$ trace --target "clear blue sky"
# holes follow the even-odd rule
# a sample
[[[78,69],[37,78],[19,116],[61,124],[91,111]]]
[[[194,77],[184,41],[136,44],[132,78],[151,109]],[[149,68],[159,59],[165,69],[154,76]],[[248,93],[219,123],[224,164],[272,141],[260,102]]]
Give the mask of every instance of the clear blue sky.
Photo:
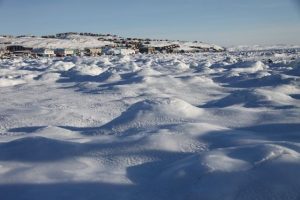
[[[157,38],[163,38],[189,40],[197,40],[216,43],[227,46],[241,44],[300,44],[300,5],[298,0],[0,0],[0,34],[34,34],[39,35],[70,31],[104,33],[111,33],[123,36],[130,36]]]

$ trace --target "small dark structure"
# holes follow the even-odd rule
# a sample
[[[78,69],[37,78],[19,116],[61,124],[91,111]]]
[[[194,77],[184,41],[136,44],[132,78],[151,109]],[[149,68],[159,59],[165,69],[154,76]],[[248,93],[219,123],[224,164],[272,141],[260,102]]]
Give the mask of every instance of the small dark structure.
[[[44,57],[53,57],[55,56],[54,51],[55,50],[44,48],[36,48],[38,49],[33,49],[33,51],[31,51],[37,55],[37,56]]]
[[[156,51],[155,47],[151,47],[144,46],[140,47],[139,52],[145,54],[154,54]]]
[[[14,55],[19,56],[30,56],[32,53],[33,48],[21,46],[22,45],[11,45],[6,47],[7,51]]]
[[[93,57],[97,56],[100,56],[102,52],[102,49],[100,48],[85,48],[84,52],[85,51],[84,55],[85,54],[87,56],[95,56]]]
[[[174,50],[178,48],[179,48],[181,47],[177,44],[171,44],[171,45],[160,47],[159,46],[159,51],[162,53],[174,53]]]
[[[6,47],[9,52],[15,52],[22,51],[26,51],[30,50],[31,52],[32,48],[28,48],[20,45],[11,45]]]
[[[74,50],[70,49],[58,48],[60,49],[55,49],[54,52],[55,53],[57,57],[63,57],[70,56],[74,56],[75,54]]]

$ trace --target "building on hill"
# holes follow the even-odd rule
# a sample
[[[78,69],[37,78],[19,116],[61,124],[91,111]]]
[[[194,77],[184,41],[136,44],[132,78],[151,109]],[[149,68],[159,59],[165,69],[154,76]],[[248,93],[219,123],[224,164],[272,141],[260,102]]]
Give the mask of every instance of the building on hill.
[[[139,52],[145,54],[152,54],[156,53],[156,51],[155,47],[146,46],[142,46],[139,48]]]
[[[0,37],[9,38],[14,38],[14,36],[12,35],[0,35]]]
[[[0,47],[0,59],[5,58],[7,57],[8,53],[7,49],[4,47]]]
[[[102,49],[100,48],[85,48],[85,55],[88,56],[97,56],[101,55],[102,51]]]
[[[162,46],[164,47],[159,47],[159,51],[162,53],[174,53],[175,50],[181,47],[177,44],[170,44],[172,45]]]
[[[139,48],[142,44],[139,42],[133,41],[130,41],[126,42],[126,43],[125,47],[131,49],[135,50],[139,50]]]
[[[107,55],[132,55],[136,53],[136,51],[132,49],[129,49],[120,47],[118,48],[104,48],[104,53]]]
[[[200,52],[199,49],[191,48],[176,48],[172,50],[172,53],[182,54],[185,53],[199,53]]]
[[[57,57],[74,56],[75,54],[74,50],[70,49],[61,48],[59,49],[55,49],[54,52]]]
[[[8,50],[8,51],[14,53],[12,52],[23,51],[32,50],[32,48],[28,48],[20,45],[10,45],[5,48]]]
[[[55,55],[54,50],[45,48],[40,48],[36,49],[33,49],[33,54],[34,52],[37,56],[46,57],[54,57]]]
[[[33,48],[21,46],[22,45],[11,45],[6,47],[8,52],[11,54],[12,54],[16,56],[30,56],[32,53]]]
[[[85,52],[86,53],[84,49],[75,49],[73,50],[74,52],[74,56],[81,56],[79,57],[85,56]]]

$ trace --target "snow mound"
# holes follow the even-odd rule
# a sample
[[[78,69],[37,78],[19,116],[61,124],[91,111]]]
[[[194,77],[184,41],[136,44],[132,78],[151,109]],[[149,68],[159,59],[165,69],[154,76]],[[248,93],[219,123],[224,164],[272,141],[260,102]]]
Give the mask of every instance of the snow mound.
[[[231,69],[231,72],[234,73],[254,73],[268,69],[268,68],[269,67],[260,61],[252,62],[248,61],[250,62],[243,62],[234,64],[226,67],[227,68]]]
[[[144,142],[143,144],[146,150],[151,151],[157,151],[187,153],[192,153],[206,150],[206,146],[205,144],[190,137],[190,135],[178,132],[177,129],[177,125],[172,126],[172,125],[168,127],[163,129],[151,131],[146,133],[146,135],[147,135],[143,141]]]
[[[203,114],[202,110],[180,99],[172,98],[158,98],[153,100],[147,100],[139,102],[134,104],[124,112],[117,118],[102,127],[102,129],[111,130],[115,132],[121,132],[133,128],[144,128],[153,126],[171,124],[183,122],[194,121]]]
[[[82,76],[87,76],[85,75],[92,76],[96,76],[102,73],[103,71],[102,69],[97,66],[93,65],[76,65],[76,66],[71,68],[69,71],[70,73],[79,76],[77,75]]]
[[[60,73],[56,73],[52,72],[54,73],[50,73],[46,72],[48,73],[41,74],[37,79],[41,81],[48,82],[54,82],[60,79],[61,74]]]
[[[137,74],[142,77],[149,76],[159,76],[163,74],[158,71],[148,67],[145,68],[143,68],[139,71],[138,72]]]
[[[41,137],[35,136],[37,137],[27,137],[19,139],[14,140],[10,142],[0,144],[0,160],[21,161],[29,161],[33,162],[46,161],[58,160],[62,159],[70,154],[77,155],[79,152],[78,144],[69,142]]]
[[[174,67],[179,70],[188,70],[189,69],[189,65],[188,65],[185,63],[181,61],[175,61],[174,63]]]
[[[49,67],[49,71],[58,71],[60,72],[67,71],[74,67],[76,65],[72,62],[66,62],[62,61],[58,61],[56,62],[55,62],[51,65]]]
[[[292,69],[290,69],[287,73],[287,74],[296,76],[300,76],[300,58],[299,60],[294,63],[293,62]]]
[[[33,131],[32,135],[41,137],[53,139],[68,140],[76,140],[77,142],[82,138],[80,134],[76,132],[68,130],[63,128],[52,126],[46,126],[48,127],[44,127],[40,128],[34,132]]]
[[[120,69],[123,71],[135,72],[140,70],[141,68],[136,64],[138,63],[130,61],[130,57],[129,60],[128,60],[124,63],[121,64]],[[124,61],[125,60],[121,61],[124,62]]]
[[[183,195],[177,198],[183,197],[187,194],[193,199],[200,197],[207,199],[233,199],[237,197],[240,199],[258,199],[262,197],[269,198],[276,196],[281,199],[290,195],[294,196],[300,193],[296,189],[300,182],[292,178],[293,174],[299,165],[294,163],[292,160],[300,160],[299,153],[285,147],[277,145],[260,144],[246,147],[222,149],[191,156],[182,160],[174,162],[170,167],[162,172],[157,182],[165,183],[164,189],[171,191],[176,188],[187,188],[183,190],[177,195]],[[280,190],[271,190],[269,180],[275,181],[271,183],[281,188]],[[286,173],[282,173],[281,168],[286,166],[290,171]],[[185,195],[181,193],[186,191]],[[173,195],[171,193],[167,195]],[[238,185],[241,187],[236,187]]]
[[[254,90],[242,90],[233,92],[227,96],[218,100],[215,100],[206,104],[204,107],[225,107],[237,105],[242,105],[242,106],[255,108],[256,107],[272,107],[276,108],[293,107],[293,100],[290,96],[280,92],[270,91],[262,89],[258,89]]]
[[[6,87],[19,85],[24,84],[27,82],[21,79],[5,78],[0,78],[0,87]]]
[[[110,83],[115,82],[122,80],[122,78],[118,72],[117,74],[117,71],[113,68],[109,68],[98,76],[99,80],[103,81],[104,82]]]

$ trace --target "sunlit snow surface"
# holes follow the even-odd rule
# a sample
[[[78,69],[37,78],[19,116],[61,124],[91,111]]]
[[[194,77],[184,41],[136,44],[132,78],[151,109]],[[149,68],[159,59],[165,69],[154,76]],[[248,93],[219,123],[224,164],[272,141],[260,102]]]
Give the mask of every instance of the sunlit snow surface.
[[[275,199],[296,200],[300,198],[300,64],[299,53],[271,54],[252,53],[248,54],[232,53],[179,55],[140,55],[117,57],[102,56],[97,58],[29,59],[0,60],[0,200],[36,200],[71,199],[75,200],[104,199],[152,200],[173,199],[177,200],[188,199],[222,200],[243,199]],[[266,62],[270,57],[274,63]]]

